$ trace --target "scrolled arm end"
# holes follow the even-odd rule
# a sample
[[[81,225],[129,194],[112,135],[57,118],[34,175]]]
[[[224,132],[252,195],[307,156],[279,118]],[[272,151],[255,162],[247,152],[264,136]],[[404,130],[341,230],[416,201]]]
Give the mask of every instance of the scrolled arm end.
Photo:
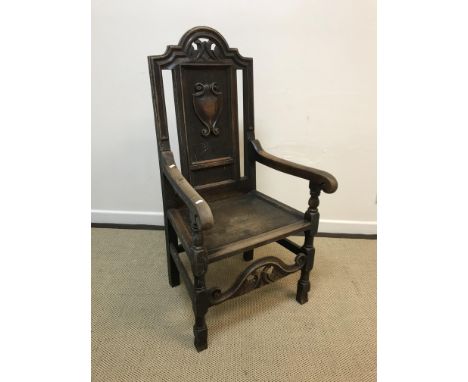
[[[212,228],[214,224],[214,220],[211,209],[207,203],[204,199],[197,199],[199,200],[197,201],[202,200],[204,201],[200,204],[196,204],[195,206],[196,210],[196,215],[198,216],[200,223],[200,227],[202,230],[206,230]]]
[[[322,171],[325,175],[323,176],[327,179],[320,183],[321,189],[326,193],[334,193],[338,188],[338,183],[335,177],[332,175],[324,171]]]

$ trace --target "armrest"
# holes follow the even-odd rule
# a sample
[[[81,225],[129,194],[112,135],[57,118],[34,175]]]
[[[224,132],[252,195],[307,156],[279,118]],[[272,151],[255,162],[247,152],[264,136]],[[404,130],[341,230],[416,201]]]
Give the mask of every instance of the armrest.
[[[210,208],[206,201],[205,201],[185,178],[175,164],[173,154],[171,151],[165,151],[161,153],[162,165],[161,167],[167,179],[175,191],[192,213],[196,214],[199,217],[202,230],[210,228],[213,226],[214,222],[213,216]]]
[[[319,185],[322,190],[327,193],[332,193],[337,190],[338,184],[334,176],[324,171],[312,168],[279,158],[265,151],[258,140],[255,139],[250,141],[256,153],[256,161],[279,171],[305,179],[306,179],[315,184]]]

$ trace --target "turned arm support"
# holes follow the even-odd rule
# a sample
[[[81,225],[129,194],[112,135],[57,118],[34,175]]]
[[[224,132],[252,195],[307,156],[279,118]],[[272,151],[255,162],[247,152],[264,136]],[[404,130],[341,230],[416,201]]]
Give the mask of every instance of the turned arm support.
[[[255,157],[256,161],[279,171],[308,180],[313,184],[317,185],[322,190],[327,193],[332,193],[337,190],[338,184],[334,176],[324,171],[298,164],[275,156],[265,151],[257,139],[250,140],[256,154]]]
[[[175,165],[173,153],[170,151],[164,151],[161,153],[162,165],[161,167],[164,174],[175,191],[188,208],[192,214],[198,217],[200,224],[200,228],[203,230],[211,228],[214,222],[213,216],[210,208],[208,204],[184,177],[180,171]]]

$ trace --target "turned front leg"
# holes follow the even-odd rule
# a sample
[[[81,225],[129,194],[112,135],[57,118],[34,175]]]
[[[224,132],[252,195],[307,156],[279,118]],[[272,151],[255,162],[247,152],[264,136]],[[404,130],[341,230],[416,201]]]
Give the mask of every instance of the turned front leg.
[[[192,234],[193,244],[191,249],[192,267],[192,271],[194,275],[194,290],[193,309],[195,317],[195,323],[193,328],[194,336],[194,344],[198,352],[207,348],[208,329],[206,324],[205,315],[209,306],[209,294],[206,288],[205,279],[208,263],[205,249],[203,247],[203,238],[198,219],[193,218],[192,223]]]
[[[301,304],[305,304],[308,300],[308,293],[310,290],[310,273],[313,267],[314,261],[315,249],[313,246],[313,233],[309,230],[305,232],[305,241],[304,245],[302,249],[306,256],[306,261],[301,271],[300,278],[298,282],[297,289],[296,300]]]
[[[312,226],[311,229],[304,232],[305,236],[305,240],[302,249],[303,252],[306,256],[306,261],[301,271],[301,275],[297,287],[296,300],[301,304],[308,302],[308,293],[310,290],[310,273],[313,268],[315,253],[315,249],[313,245],[313,241],[318,229],[319,219],[319,215],[318,208],[319,202],[320,188],[312,183],[309,184],[310,192],[309,206],[305,214],[305,219],[310,221]]]
[[[193,303],[193,307],[195,318],[195,323],[193,328],[194,338],[194,344],[197,351],[199,352],[206,349],[208,344],[207,340],[208,338],[208,331],[205,316],[207,312],[209,305],[209,297],[206,288],[202,290],[195,290],[195,297]],[[196,278],[196,280],[200,281],[200,278]]]
[[[194,344],[198,352],[207,348],[208,331],[205,318],[209,305],[209,297],[205,282],[205,275],[207,268],[207,264],[205,255],[202,250],[201,252],[196,253],[193,267],[192,267],[194,275],[194,288],[195,286],[193,305],[193,309],[195,317],[195,323],[193,328],[194,336]]]

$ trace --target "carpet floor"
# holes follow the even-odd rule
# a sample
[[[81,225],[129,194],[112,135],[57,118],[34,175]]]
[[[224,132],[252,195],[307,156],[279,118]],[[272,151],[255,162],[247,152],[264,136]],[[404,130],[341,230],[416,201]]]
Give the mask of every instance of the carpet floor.
[[[323,381],[363,382],[376,380],[376,240],[317,238],[315,266],[311,274],[312,287],[307,304],[301,306],[295,300],[297,273],[245,295],[211,308],[207,314],[208,334],[208,349],[198,354],[193,345],[193,316],[191,302],[184,285],[172,288],[168,285],[163,231],[129,230],[92,228],[92,378],[93,382],[108,381]],[[246,264],[240,255],[211,265],[207,275],[207,286],[228,286]],[[290,263],[293,255],[276,243],[255,250],[255,258],[271,255],[277,256]]]

